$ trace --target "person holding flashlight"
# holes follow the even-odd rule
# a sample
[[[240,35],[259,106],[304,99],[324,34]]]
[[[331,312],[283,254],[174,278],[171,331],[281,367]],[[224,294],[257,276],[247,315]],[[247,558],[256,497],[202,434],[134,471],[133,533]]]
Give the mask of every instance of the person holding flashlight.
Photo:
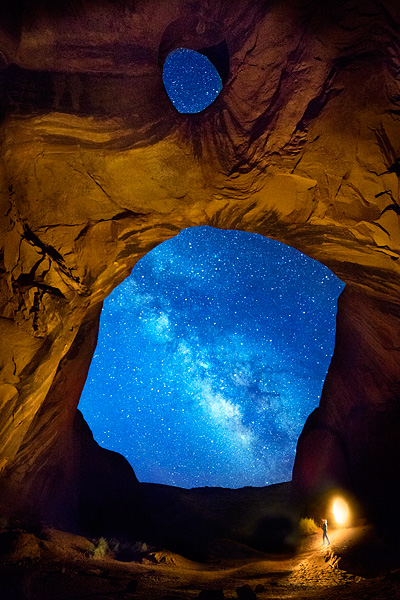
[[[325,543],[325,539],[328,547],[331,544],[327,535],[327,521],[326,519],[322,519],[322,523],[321,527],[323,532],[322,544],[324,547]]]

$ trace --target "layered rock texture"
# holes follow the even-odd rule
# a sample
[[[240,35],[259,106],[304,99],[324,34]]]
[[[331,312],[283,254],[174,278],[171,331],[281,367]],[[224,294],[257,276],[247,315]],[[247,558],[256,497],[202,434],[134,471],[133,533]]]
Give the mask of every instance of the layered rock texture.
[[[85,494],[89,455],[99,452],[75,412],[94,349],[102,300],[128,275],[140,256],[186,227],[200,225],[257,232],[293,246],[326,265],[348,284],[340,301],[336,347],[318,411],[309,420],[300,440],[293,481],[303,494],[312,494],[332,484],[350,488],[376,510],[383,492],[400,502],[393,481],[398,468],[400,411],[399,407],[400,171],[400,7],[397,0],[291,0],[205,0],[199,3],[186,0],[80,0],[15,2],[4,0],[0,10],[0,87],[1,123],[0,202],[0,429],[1,511],[76,525],[92,501]],[[197,49],[208,48],[226,78],[222,93],[210,107],[198,115],[180,115],[171,104],[162,84],[162,64],[169,51],[181,46]],[[105,487],[114,458],[96,458],[92,465]],[[115,461],[132,499],[138,486],[132,471]]]

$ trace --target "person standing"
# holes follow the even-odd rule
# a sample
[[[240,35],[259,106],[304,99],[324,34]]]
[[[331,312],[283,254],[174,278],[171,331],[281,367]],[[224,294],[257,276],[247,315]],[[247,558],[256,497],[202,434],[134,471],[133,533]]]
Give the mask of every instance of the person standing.
[[[328,546],[331,544],[327,535],[327,521],[326,519],[322,519],[322,525],[321,525],[323,533],[322,544],[324,547],[326,541]]]

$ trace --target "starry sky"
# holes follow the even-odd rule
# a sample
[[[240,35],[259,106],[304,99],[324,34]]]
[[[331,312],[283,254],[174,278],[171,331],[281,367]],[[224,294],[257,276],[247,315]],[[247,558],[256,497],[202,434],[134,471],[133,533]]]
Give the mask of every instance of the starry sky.
[[[209,59],[205,56],[193,50],[185,48],[178,48],[169,54],[164,64],[163,71],[163,82],[166,90],[172,102],[178,111],[182,113],[196,113],[200,112],[210,105],[216,98],[222,90],[222,83],[220,75]]]
[[[318,404],[323,383],[333,350],[337,298],[344,286],[327,268],[292,248],[255,234],[200,227],[183,230],[179,235],[157,247],[138,262],[131,274],[104,302],[98,344],[79,406],[100,445],[122,453],[132,465],[140,481],[169,484],[187,488],[207,485],[229,487],[262,486],[291,479],[296,443],[307,416]]]

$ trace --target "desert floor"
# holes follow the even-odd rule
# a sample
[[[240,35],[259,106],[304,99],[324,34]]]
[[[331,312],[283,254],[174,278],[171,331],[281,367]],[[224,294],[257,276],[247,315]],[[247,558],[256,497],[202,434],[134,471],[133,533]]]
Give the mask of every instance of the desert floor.
[[[9,561],[0,563],[0,600],[81,600],[85,599],[108,600],[194,600],[202,590],[215,590],[207,595],[203,592],[201,598],[256,598],[260,600],[299,599],[335,600],[360,599],[391,600],[400,597],[400,570],[392,553],[382,544],[376,541],[369,527],[360,526],[329,531],[331,546],[322,548],[320,533],[305,538],[297,553],[291,556],[270,556],[225,540],[216,541],[211,561],[206,564],[195,563],[173,553],[146,548],[136,560],[126,563],[108,556],[92,557],[88,549],[90,544],[85,538],[50,529],[46,534],[47,541],[41,540],[41,558]],[[237,589],[249,585],[245,591]]]

